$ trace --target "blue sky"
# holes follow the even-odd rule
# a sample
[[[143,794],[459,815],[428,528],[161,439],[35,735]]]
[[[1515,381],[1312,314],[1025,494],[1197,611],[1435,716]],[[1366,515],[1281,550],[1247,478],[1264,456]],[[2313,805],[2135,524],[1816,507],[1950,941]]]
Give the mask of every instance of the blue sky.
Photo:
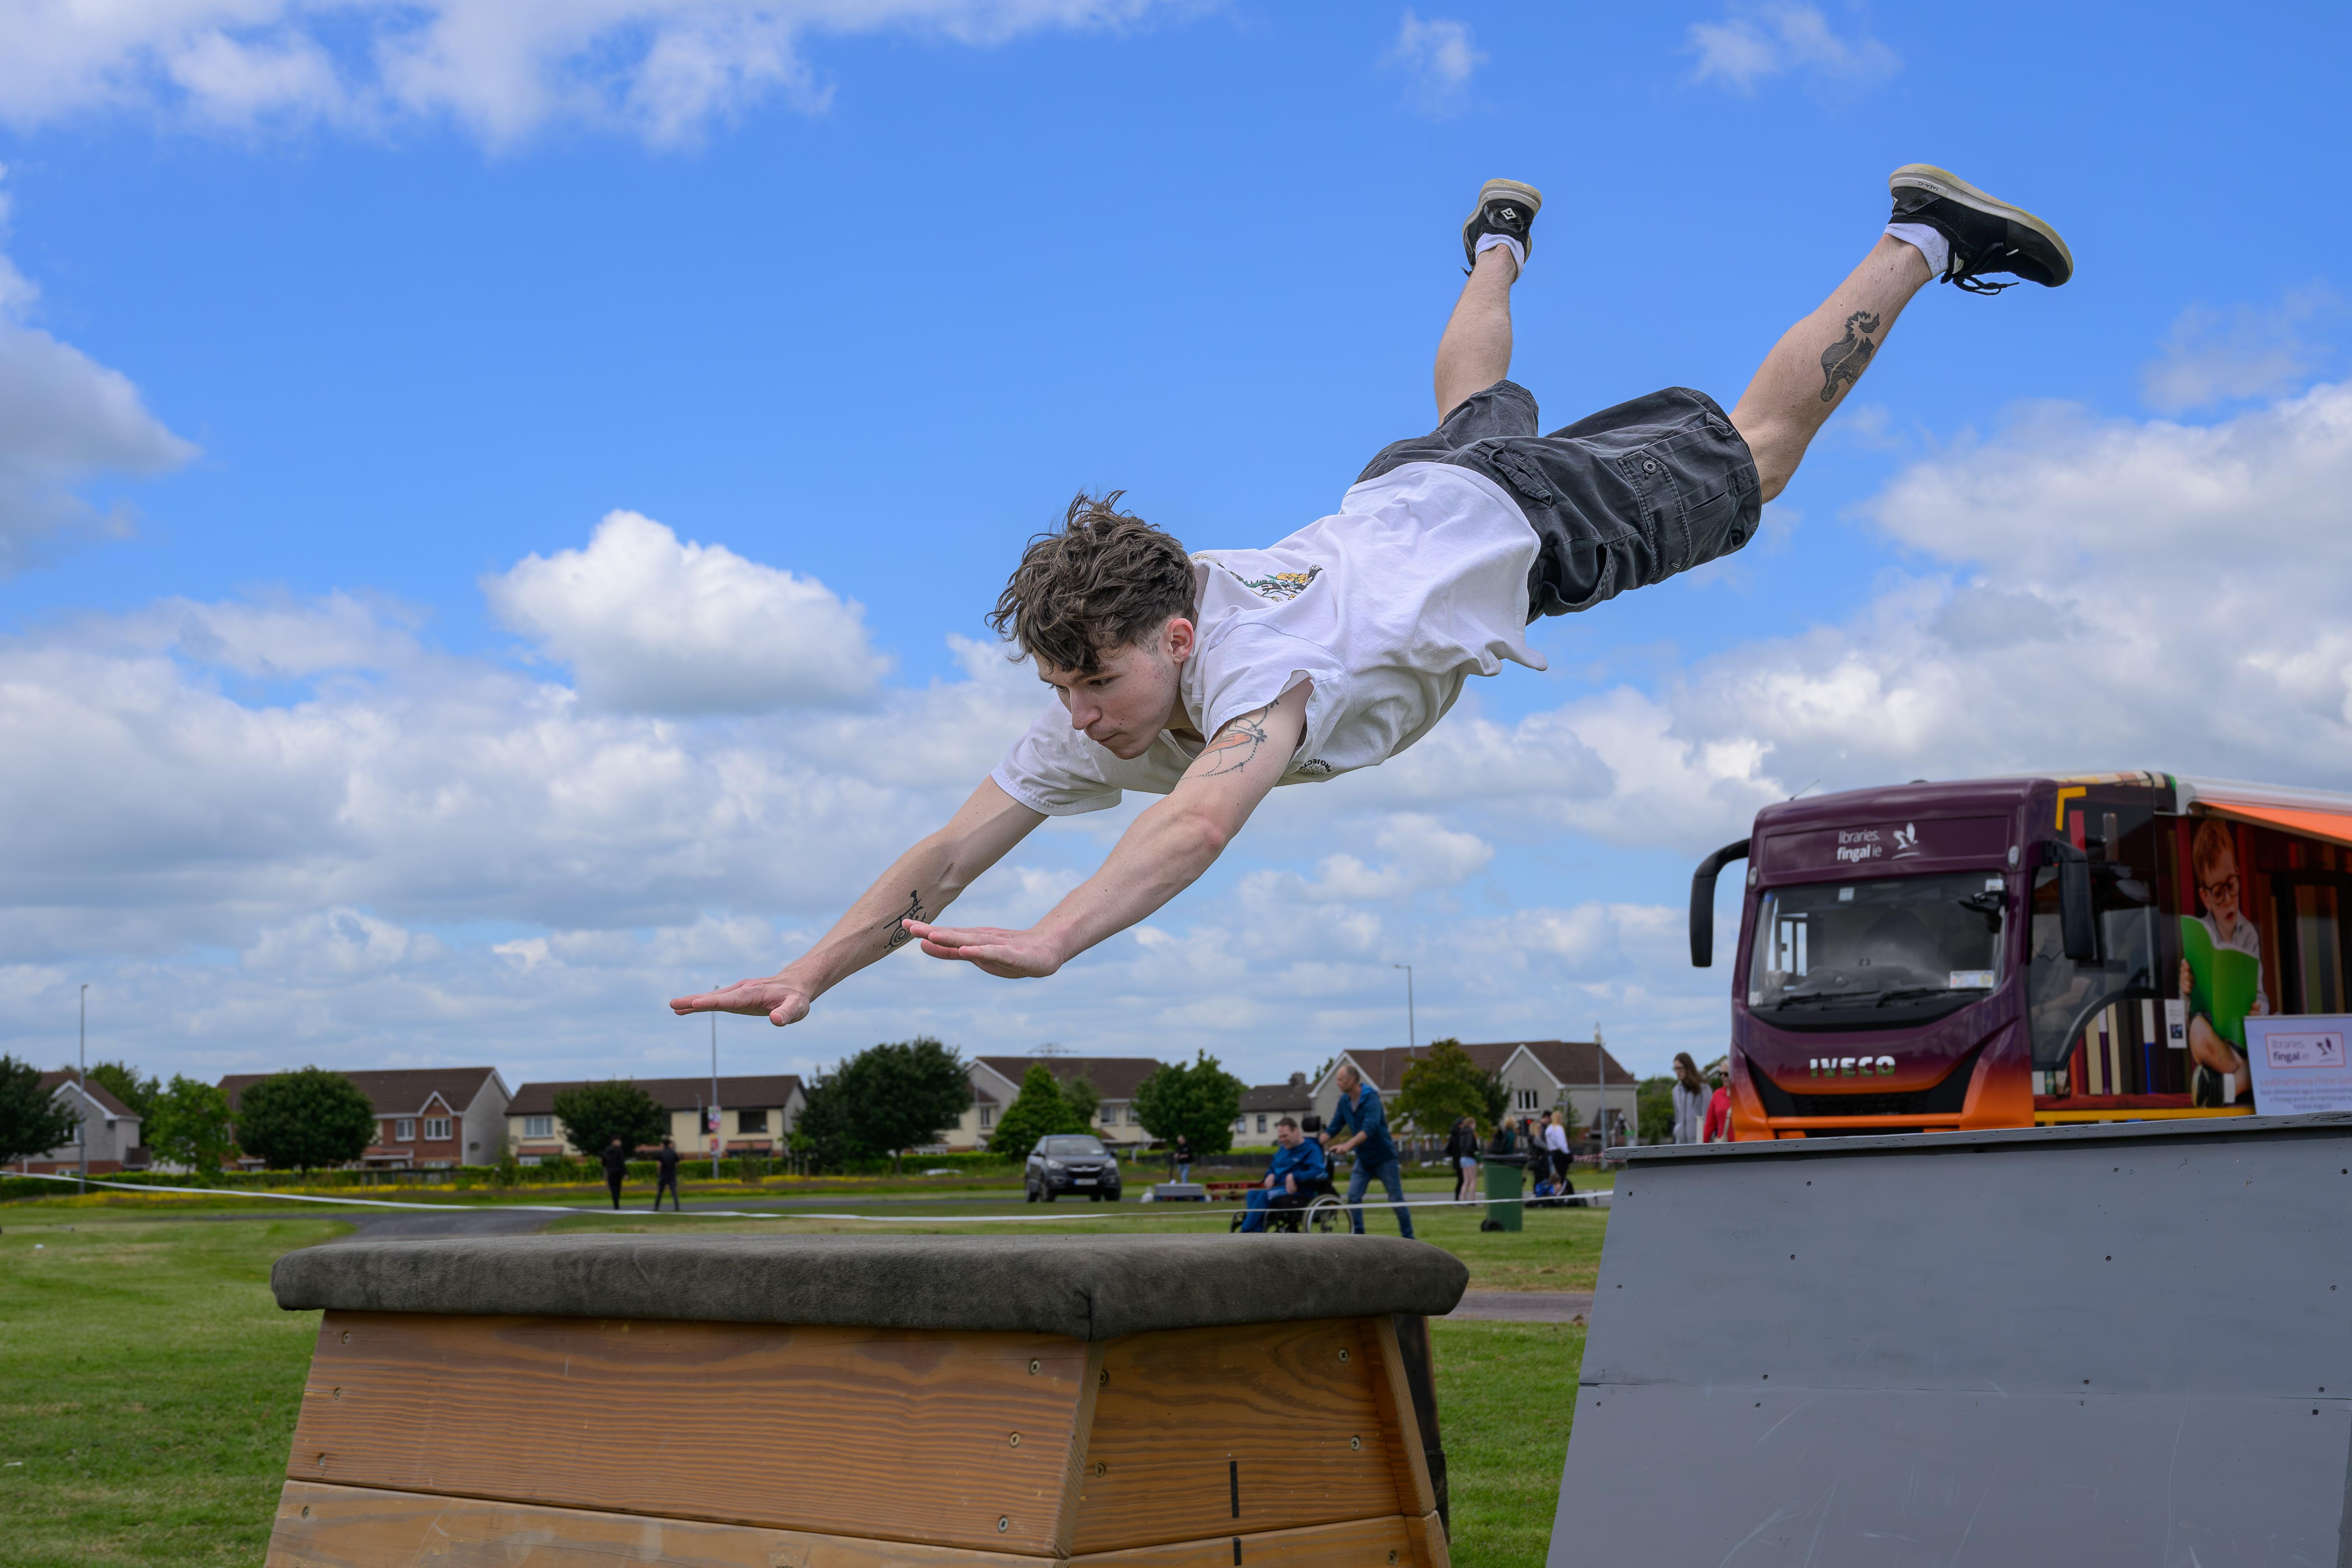
[[[932,1031],[969,1050],[1213,1051],[1257,1078],[1402,1035],[1396,961],[1414,963],[1423,1037],[1581,1037],[1596,1019],[1635,1067],[1720,1047],[1725,975],[1679,964],[1675,910],[1693,859],[1790,791],[2050,766],[2152,766],[2341,788],[2352,683],[2342,521],[2352,402],[2339,388],[2345,215],[2333,189],[2347,27],[2332,9],[2073,8],[1988,26],[1929,7],[1150,5],[1144,0],[888,0],[843,28],[817,4],[623,0],[603,6],[127,5],[105,28],[41,7],[0,21],[0,797],[15,827],[0,885],[0,1050],[58,1060],[84,978],[108,1048],[164,1071],[490,1060],[509,1080],[689,1064],[705,1038],[658,1006],[673,991],[770,968],[971,784],[1034,700],[979,639],[1011,556],[1079,487],[1109,488],[1195,547],[1264,543],[1328,510],[1371,451],[1430,424],[1429,356],[1459,280],[1457,228],[1479,180],[1508,174],[1546,190],[1513,368],[1555,424],[1669,383],[1734,400],[1758,358],[1871,244],[1893,165],[1936,161],[2058,223],[2079,263],[2066,289],[1922,296],[1744,554],[1535,633],[1553,668],[1484,681],[1436,737],[1377,776],[1284,792],[1216,872],[1150,923],[1041,984],[1012,985],[900,957],[839,990],[795,1031],[728,1019],[729,1066],[810,1069],[872,1040]],[[1045,831],[972,897],[971,918],[1032,919],[1095,859],[1127,814]]]

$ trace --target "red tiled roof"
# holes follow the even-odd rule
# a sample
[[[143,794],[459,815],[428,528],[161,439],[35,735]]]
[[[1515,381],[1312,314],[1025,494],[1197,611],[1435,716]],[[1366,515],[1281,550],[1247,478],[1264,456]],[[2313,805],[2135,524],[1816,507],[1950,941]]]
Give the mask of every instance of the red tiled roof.
[[[1162,1065],[1157,1059],[1145,1058],[1099,1058],[1060,1056],[986,1056],[973,1058],[1018,1086],[1032,1064],[1045,1064],[1060,1083],[1083,1076],[1096,1089],[1100,1099],[1123,1101],[1131,1099],[1138,1086]]]
[[[454,1114],[463,1114],[496,1072],[489,1066],[406,1069],[361,1069],[342,1072],[369,1100],[376,1116],[421,1116],[436,1094]],[[244,1089],[273,1074],[248,1073],[226,1075],[218,1084],[235,1112]]]
[[[139,1113],[121,1101],[99,1080],[92,1079],[87,1082],[88,1095],[112,1117],[138,1119]],[[75,1070],[68,1069],[41,1074],[39,1082],[42,1089],[52,1093],[64,1085],[80,1079],[81,1075]]]
[[[726,1109],[784,1109],[795,1092],[806,1092],[798,1075],[748,1075],[720,1078],[717,1082],[720,1105]],[[712,1080],[706,1077],[629,1080],[644,1090],[667,1111],[691,1110],[709,1100]],[[506,1110],[509,1115],[552,1115],[554,1096],[596,1079],[526,1083],[519,1087]]]

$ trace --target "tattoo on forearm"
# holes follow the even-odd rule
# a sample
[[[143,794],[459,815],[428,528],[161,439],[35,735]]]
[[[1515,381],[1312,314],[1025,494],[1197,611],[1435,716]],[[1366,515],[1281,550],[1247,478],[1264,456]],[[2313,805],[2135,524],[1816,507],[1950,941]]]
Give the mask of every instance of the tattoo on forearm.
[[[1832,403],[1839,395],[1840,383],[1853,384],[1857,381],[1874,353],[1875,345],[1869,334],[1878,331],[1881,322],[1878,314],[1858,310],[1847,319],[1844,337],[1823,351],[1820,361],[1826,376],[1820,401]]]
[[[1229,722],[1199,759],[1213,765],[1194,776],[1202,778],[1216,777],[1245,768],[1269,739],[1264,721],[1273,710],[1272,704]]]
[[[912,933],[908,931],[903,922],[909,920],[922,920],[925,916],[925,910],[919,889],[911,892],[908,908],[888,922],[889,935],[886,942],[886,952],[892,951],[912,939]]]

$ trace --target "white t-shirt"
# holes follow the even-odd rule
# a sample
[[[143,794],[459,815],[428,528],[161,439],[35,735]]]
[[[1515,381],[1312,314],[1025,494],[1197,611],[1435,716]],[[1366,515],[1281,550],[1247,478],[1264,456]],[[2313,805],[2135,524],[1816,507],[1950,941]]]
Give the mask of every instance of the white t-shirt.
[[[1180,695],[1193,729],[1210,738],[1229,720],[1271,704],[1302,680],[1312,680],[1303,740],[1280,784],[1317,781],[1383,762],[1417,742],[1453,705],[1470,674],[1494,675],[1504,658],[1539,670],[1546,662],[1525,645],[1528,575],[1539,542],[1520,509],[1495,481],[1457,465],[1413,461],[1349,489],[1340,509],[1266,549],[1195,552],[1197,644],[1180,673]],[[992,776],[1013,799],[1051,816],[1113,807],[1126,789],[1167,795],[1204,747],[1162,731],[1140,757],[1123,762],[1075,729],[1058,700],[1013,744]]]

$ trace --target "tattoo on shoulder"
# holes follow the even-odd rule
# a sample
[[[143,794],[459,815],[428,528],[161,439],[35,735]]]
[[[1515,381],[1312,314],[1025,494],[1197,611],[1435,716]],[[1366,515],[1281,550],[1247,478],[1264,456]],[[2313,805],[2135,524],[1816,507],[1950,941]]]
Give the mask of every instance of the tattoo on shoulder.
[[[1878,331],[1882,321],[1876,313],[1858,310],[1847,319],[1844,336],[1823,351],[1820,360],[1826,378],[1820,397],[1823,403],[1832,402],[1839,395],[1840,384],[1853,384],[1871,361],[1876,345],[1869,334]]]
[[[1212,763],[1207,769],[1192,776],[1208,778],[1240,771],[1245,768],[1270,739],[1265,722],[1273,710],[1272,704],[1230,721],[1202,753],[1200,761]]]
[[[906,910],[892,918],[888,924],[889,934],[886,943],[886,953],[913,939],[903,922],[909,920],[921,920],[925,918],[925,910],[919,889],[910,893],[910,901]]]

